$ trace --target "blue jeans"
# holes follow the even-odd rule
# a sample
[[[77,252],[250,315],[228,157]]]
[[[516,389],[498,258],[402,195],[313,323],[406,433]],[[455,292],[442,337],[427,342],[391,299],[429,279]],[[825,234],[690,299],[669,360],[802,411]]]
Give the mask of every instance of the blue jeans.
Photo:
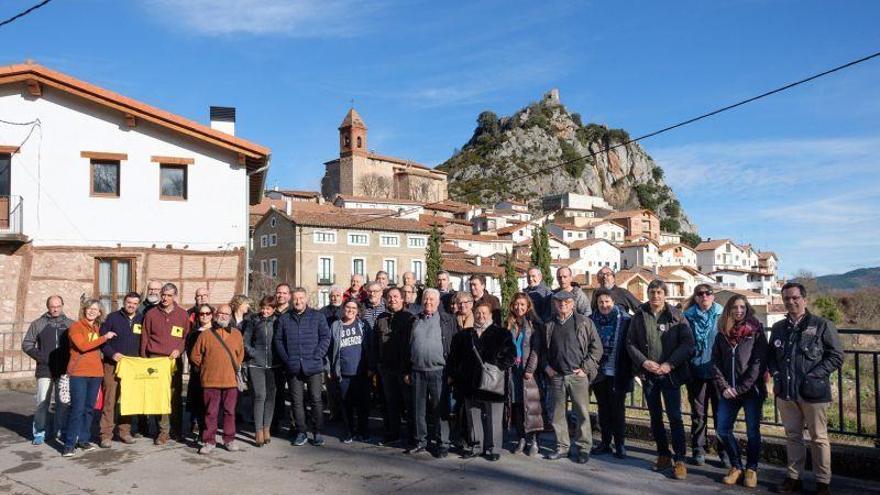
[[[89,442],[91,438],[91,429],[97,396],[103,377],[86,377],[70,376],[70,407],[65,435],[65,447],[72,448],[79,442]]]
[[[762,418],[762,411],[765,397],[753,390],[747,394],[731,400],[726,399],[722,396],[719,400],[717,436],[721,439],[732,466],[742,469],[741,448],[734,435],[733,428],[740,409],[744,409],[747,435],[746,468],[757,470],[761,448],[760,422]]]
[[[643,381],[643,389],[650,416],[652,434],[657,445],[657,451],[659,456],[673,457],[675,461],[683,461],[686,454],[686,439],[681,410],[681,386],[671,386],[664,380],[658,380],[646,377]],[[669,422],[674,455],[670,452],[666,429],[663,420],[664,405],[667,418]]]

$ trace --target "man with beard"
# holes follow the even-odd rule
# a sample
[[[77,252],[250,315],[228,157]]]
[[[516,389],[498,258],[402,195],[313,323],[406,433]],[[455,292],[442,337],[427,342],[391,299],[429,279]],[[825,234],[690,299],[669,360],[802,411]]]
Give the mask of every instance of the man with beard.
[[[235,442],[236,425],[235,420],[235,412],[238,393],[237,383],[237,371],[241,366],[244,356],[243,338],[238,329],[230,326],[232,311],[230,305],[222,305],[216,310],[213,327],[201,333],[192,352],[193,364],[199,368],[205,406],[205,428],[202,433],[202,446],[198,452],[204,455],[209,454],[215,447],[219,416],[222,409],[223,416],[223,442],[227,451],[236,452],[242,450]]]
[[[379,315],[385,312],[385,302],[383,298],[383,290],[380,284],[374,281],[366,285],[366,292],[367,296],[360,311],[360,317],[364,319],[372,329]]]
[[[328,325],[332,325],[334,321],[341,319],[343,312],[343,290],[338,286],[335,285],[330,288],[328,296],[328,304],[322,308],[320,310],[327,320]]]
[[[597,279],[600,287],[610,291],[615,304],[621,306],[628,313],[632,315],[639,309],[641,302],[627,289],[615,285],[615,272],[609,267],[605,266],[600,269],[597,274]],[[590,308],[595,312],[597,309],[597,302],[595,294]]]
[[[147,285],[146,293],[137,311],[141,314],[145,316],[148,311],[159,305],[162,286],[161,282],[154,280],[150,280]]]

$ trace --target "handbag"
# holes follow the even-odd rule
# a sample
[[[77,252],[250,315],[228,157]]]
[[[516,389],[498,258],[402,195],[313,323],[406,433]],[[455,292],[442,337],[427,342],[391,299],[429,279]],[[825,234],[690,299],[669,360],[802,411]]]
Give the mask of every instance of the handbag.
[[[213,328],[211,332],[220,343],[229,357],[235,371],[238,391],[243,392],[247,390],[248,388],[247,382],[243,374],[241,366],[236,365],[233,355],[223,340]]]
[[[70,376],[68,373],[64,373],[59,379],[57,384],[58,390],[58,398],[62,404],[68,405],[71,403],[70,388]],[[73,367],[75,368],[77,364],[82,357],[82,354],[80,354],[74,363]]]
[[[481,375],[478,390],[504,396],[505,391],[506,373],[493,364],[484,362],[475,346],[475,341],[472,340],[472,348],[481,366]]]
[[[101,410],[103,409],[104,401],[105,399],[103,389],[104,391],[103,385],[102,385],[100,386],[99,386],[95,404],[94,405],[94,409],[97,410]]]

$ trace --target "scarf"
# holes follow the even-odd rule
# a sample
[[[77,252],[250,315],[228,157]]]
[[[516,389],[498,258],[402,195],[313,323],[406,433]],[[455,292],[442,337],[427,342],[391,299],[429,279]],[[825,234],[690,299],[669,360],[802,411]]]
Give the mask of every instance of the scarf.
[[[598,311],[591,312],[590,317],[597,328],[603,347],[603,355],[600,361],[600,368],[606,374],[613,374],[614,367],[616,363],[616,348],[622,317],[619,307],[615,305],[612,310],[606,315]]]
[[[752,318],[736,323],[734,325],[726,336],[727,339],[731,346],[735,347],[744,339],[755,336],[760,330],[761,326],[759,322]]]
[[[721,313],[721,305],[714,303],[707,311],[702,311],[696,303],[685,312],[685,315],[691,325],[694,334],[695,346],[695,358],[702,356],[714,340],[714,334],[710,340],[710,334],[713,334],[716,328],[717,320]]]

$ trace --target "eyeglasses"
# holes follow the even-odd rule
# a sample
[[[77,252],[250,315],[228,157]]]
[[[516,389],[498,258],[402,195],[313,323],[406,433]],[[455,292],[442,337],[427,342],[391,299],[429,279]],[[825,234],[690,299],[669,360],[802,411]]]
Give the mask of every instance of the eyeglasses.
[[[703,297],[707,297],[714,294],[710,291],[700,291],[695,294],[698,296]]]
[[[219,316],[223,315],[227,316],[231,316],[231,313],[227,312],[217,312],[216,314]]]
[[[197,314],[200,316],[210,316],[213,314],[210,312],[201,312]]]

